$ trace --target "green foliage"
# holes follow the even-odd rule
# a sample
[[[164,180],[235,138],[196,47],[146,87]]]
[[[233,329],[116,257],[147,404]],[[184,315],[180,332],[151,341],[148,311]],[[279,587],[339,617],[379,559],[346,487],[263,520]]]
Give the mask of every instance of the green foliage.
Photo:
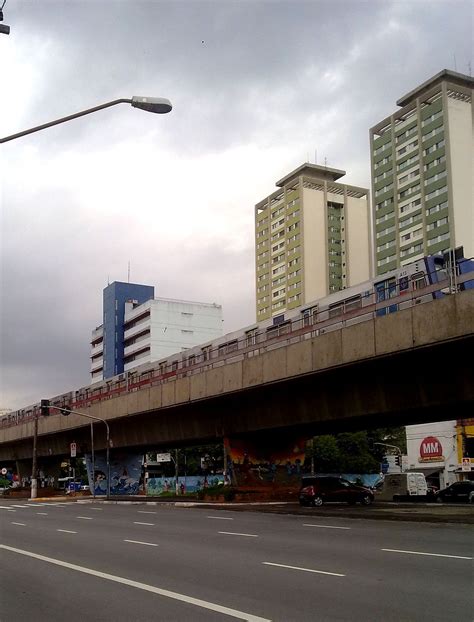
[[[324,435],[313,438],[313,455],[315,472],[324,473],[378,473],[380,469],[380,464],[387,448],[376,444],[370,449],[369,444],[369,438],[376,442],[385,443],[399,447],[402,452],[406,452],[406,441],[405,428],[382,428],[374,430],[351,433],[343,433],[335,435]],[[311,445],[309,447],[307,458],[311,458]]]

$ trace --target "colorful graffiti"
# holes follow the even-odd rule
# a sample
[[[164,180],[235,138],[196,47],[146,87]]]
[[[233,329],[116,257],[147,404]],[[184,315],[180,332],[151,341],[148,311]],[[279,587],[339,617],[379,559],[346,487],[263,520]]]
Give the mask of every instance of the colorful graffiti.
[[[290,437],[276,434],[268,434],[247,438],[225,438],[225,444],[228,461],[229,477],[234,485],[243,486],[247,485],[256,486],[265,486],[270,484],[287,485],[294,485],[300,478],[305,459],[306,439]]]
[[[224,485],[224,477],[221,473],[216,475],[194,476],[178,476],[178,488],[179,494],[193,493],[220,485]],[[176,488],[176,478],[170,477],[152,477],[147,479],[146,488],[146,494],[149,496],[159,496],[168,493],[175,494]]]
[[[115,454],[110,459],[110,473],[111,477],[110,490],[110,495],[136,495],[143,489],[142,478],[142,454]],[[85,454],[89,488],[98,496],[107,494],[107,467],[105,454],[95,454],[94,473],[92,471],[92,463],[90,454]]]

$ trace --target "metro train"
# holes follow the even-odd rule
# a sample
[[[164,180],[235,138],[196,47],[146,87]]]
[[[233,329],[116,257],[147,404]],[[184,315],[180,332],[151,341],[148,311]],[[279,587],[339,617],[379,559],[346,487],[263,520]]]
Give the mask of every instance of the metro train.
[[[139,365],[114,377],[50,398],[52,406],[74,409],[84,408],[97,402],[166,382],[177,377],[189,376],[210,368],[257,354],[263,349],[268,350],[283,346],[289,342],[315,337],[326,332],[367,320],[375,316],[382,316],[413,305],[431,301],[461,290],[474,288],[474,259],[464,259],[462,248],[440,255],[427,256],[376,278],[333,293],[323,298],[254,324],[163,359]],[[34,418],[40,411],[39,403],[2,416],[0,420],[0,428],[18,424]]]

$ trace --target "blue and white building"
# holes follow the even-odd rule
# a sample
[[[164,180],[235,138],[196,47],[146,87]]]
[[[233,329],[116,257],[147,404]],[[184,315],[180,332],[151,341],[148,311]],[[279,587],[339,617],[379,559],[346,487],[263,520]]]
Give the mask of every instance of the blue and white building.
[[[91,382],[98,382],[129,370],[136,366],[163,358],[213,339],[222,335],[222,307],[214,303],[203,303],[160,298],[154,298],[154,287],[132,283],[114,282],[103,289],[103,324],[92,331],[91,348]]]

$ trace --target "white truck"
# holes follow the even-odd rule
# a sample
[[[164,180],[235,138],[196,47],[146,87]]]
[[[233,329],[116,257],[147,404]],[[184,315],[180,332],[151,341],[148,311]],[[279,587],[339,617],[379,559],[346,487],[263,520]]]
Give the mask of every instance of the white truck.
[[[417,472],[406,472],[408,473],[390,474],[386,474],[382,483],[375,491],[375,500],[383,501],[416,500],[426,500],[427,494],[427,486],[425,474]]]

